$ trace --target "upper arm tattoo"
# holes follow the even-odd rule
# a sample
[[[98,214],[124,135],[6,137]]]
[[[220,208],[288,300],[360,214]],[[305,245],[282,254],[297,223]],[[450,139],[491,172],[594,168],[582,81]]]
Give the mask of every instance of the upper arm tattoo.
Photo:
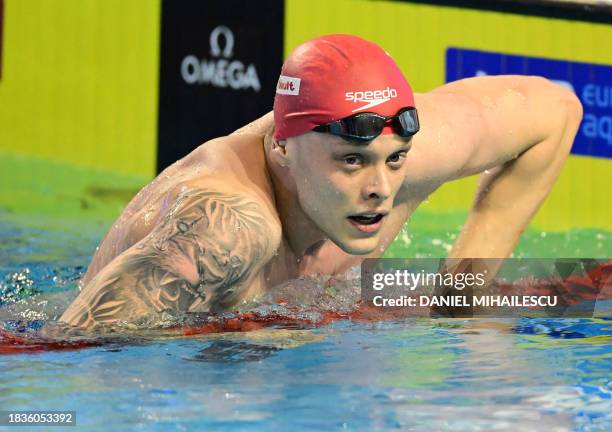
[[[236,303],[252,281],[253,277],[276,246],[273,233],[260,205],[255,201],[245,197],[216,191],[188,189],[179,195],[174,205],[155,229],[136,245],[114,260],[95,277],[63,315],[61,320],[80,327],[94,327],[99,324],[109,324],[141,318],[152,312],[173,311],[200,312],[219,310]]]

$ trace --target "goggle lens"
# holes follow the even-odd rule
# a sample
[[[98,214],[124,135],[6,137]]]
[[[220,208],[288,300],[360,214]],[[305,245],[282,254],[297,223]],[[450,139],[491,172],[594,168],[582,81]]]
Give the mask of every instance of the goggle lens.
[[[387,124],[390,122],[395,133],[402,137],[409,137],[415,134],[419,131],[419,123],[416,108],[408,107],[400,110],[397,115],[385,117],[374,113],[361,113],[336,121],[315,127],[314,131],[337,135],[349,140],[364,142],[371,141],[380,135]]]
[[[418,116],[416,109],[409,109],[399,113],[396,118],[400,126],[398,134],[404,137],[407,137],[415,134],[419,131],[420,127],[419,123]]]

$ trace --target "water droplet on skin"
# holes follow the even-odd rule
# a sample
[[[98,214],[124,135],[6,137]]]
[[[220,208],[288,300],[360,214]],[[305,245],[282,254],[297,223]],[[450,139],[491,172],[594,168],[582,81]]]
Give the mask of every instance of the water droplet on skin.
[[[484,174],[489,174],[490,172],[490,170],[486,169],[485,171],[484,169]]]

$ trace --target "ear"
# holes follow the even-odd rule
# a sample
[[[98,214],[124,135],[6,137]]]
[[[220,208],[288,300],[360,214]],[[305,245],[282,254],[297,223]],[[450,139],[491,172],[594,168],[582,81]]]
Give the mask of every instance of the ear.
[[[286,148],[286,140],[278,140],[272,139],[272,146],[270,154],[273,161],[279,165],[285,167],[289,165],[289,160]]]

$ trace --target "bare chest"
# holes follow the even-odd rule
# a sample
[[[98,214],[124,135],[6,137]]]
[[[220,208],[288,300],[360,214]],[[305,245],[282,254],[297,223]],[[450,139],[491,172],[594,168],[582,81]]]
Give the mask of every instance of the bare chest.
[[[352,255],[344,251],[330,240],[325,240],[315,253],[299,258],[294,254],[284,236],[276,255],[264,266],[264,275],[267,287],[272,288],[289,280],[304,276],[324,275],[333,275],[341,277],[354,267],[360,265],[366,258],[377,258],[382,256],[403,228],[407,220],[422,200],[416,199],[408,203],[395,207],[388,217],[381,229],[380,240],[376,249],[367,255]]]

